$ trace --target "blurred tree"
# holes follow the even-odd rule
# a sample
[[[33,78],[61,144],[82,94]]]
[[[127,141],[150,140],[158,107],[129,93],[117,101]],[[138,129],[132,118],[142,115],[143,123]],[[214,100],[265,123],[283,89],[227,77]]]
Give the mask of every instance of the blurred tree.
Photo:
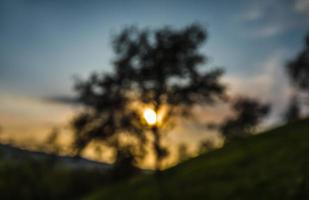
[[[59,128],[55,127],[51,129],[51,131],[47,137],[45,141],[45,144],[42,144],[44,145],[38,148],[42,150],[43,151],[47,151],[51,154],[48,158],[48,162],[52,167],[57,162],[59,154],[62,150],[61,145],[58,143],[60,132]]]
[[[225,138],[227,142],[237,139],[243,138],[248,136],[255,132],[256,127],[261,121],[270,111],[270,107],[268,104],[264,104],[260,102],[256,99],[244,97],[240,97],[235,100],[232,105],[232,108],[234,112],[234,117],[228,118],[220,125],[218,126],[219,130]]]
[[[114,166],[112,173],[113,178],[117,180],[120,179],[127,177],[129,177],[137,173],[138,172],[138,168],[135,166],[131,164],[134,163],[134,159],[135,160],[134,156],[129,149],[131,148],[117,148],[116,151]]]
[[[152,147],[155,157],[155,167],[158,171],[161,167],[161,161],[167,154],[167,148],[162,145],[161,141],[162,135],[170,129],[176,118],[190,116],[192,106],[199,104],[211,104],[224,97],[225,87],[218,81],[223,73],[222,69],[205,70],[201,64],[205,62],[205,57],[198,52],[199,48],[206,38],[206,33],[199,25],[195,24],[179,30],[167,27],[156,30],[140,30],[134,27],[125,29],[113,40],[113,45],[116,56],[114,63],[114,72],[107,74],[94,73],[87,81],[77,81],[76,88],[80,100],[86,107],[85,111],[72,122],[75,130],[75,145],[79,153],[94,139],[102,141],[106,144],[114,147],[115,140],[123,134],[132,135],[136,137],[134,148],[130,148],[129,152],[134,156],[132,160],[135,164],[137,159],[144,157],[135,155],[139,152],[145,152],[145,147],[148,139],[147,132],[151,135]],[[142,117],[142,109],[147,107],[152,109],[156,114],[155,123],[147,123]]]
[[[285,120],[288,122],[296,121],[297,120],[301,118],[300,114],[300,109],[297,97],[295,96],[294,95],[291,99],[286,112],[284,116]]]
[[[178,162],[182,162],[188,160],[190,157],[190,155],[188,147],[185,143],[181,143],[180,145],[179,143],[178,150]]]
[[[58,143],[60,131],[59,129],[60,128],[54,127],[49,134],[46,139],[45,143],[46,145],[45,150],[46,150],[51,153],[54,154],[59,154],[60,151],[61,153],[61,145]]]
[[[198,154],[202,154],[210,151],[216,148],[215,144],[213,140],[207,139],[208,140],[201,141],[198,148]]]
[[[303,51],[299,53],[299,54],[295,59],[288,63],[286,67],[288,75],[294,87],[300,92],[306,94],[305,101],[308,105],[309,101],[309,34],[308,34],[305,40],[305,47]]]

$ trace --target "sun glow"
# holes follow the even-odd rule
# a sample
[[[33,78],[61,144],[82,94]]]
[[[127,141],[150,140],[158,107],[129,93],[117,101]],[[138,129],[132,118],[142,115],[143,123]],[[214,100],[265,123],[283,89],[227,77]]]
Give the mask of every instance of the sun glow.
[[[149,125],[155,125],[157,122],[157,116],[156,112],[152,109],[150,108],[146,108],[143,113],[144,117],[146,121]]]

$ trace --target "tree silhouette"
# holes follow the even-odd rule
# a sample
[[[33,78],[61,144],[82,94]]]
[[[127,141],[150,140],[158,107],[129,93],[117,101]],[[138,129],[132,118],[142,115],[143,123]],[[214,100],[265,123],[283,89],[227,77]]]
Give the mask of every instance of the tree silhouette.
[[[295,89],[299,90],[299,92],[304,92],[307,97],[306,102],[309,103],[309,34],[308,34],[305,40],[305,49],[301,52],[299,54],[295,59],[288,63],[286,67],[288,75]]]
[[[270,107],[268,104],[264,104],[260,102],[256,99],[245,97],[239,97],[233,102],[232,107],[234,113],[234,117],[228,118],[219,126],[219,130],[225,138],[227,142],[234,140],[240,139],[248,136],[255,132],[256,127],[261,121],[270,111]]]
[[[294,95],[291,99],[286,111],[285,115],[284,116],[284,120],[287,120],[285,121],[290,122],[298,120],[301,118],[301,113],[300,108],[297,97],[295,96]]]
[[[188,148],[188,146],[184,143],[182,143],[178,145],[178,162],[182,162],[188,160],[190,158],[190,154]]]
[[[201,141],[198,148],[198,154],[201,154],[212,151],[213,150],[217,147],[216,146],[213,140],[207,139],[202,141]]]
[[[156,30],[145,29],[141,30],[134,27],[127,28],[114,38],[113,47],[115,52],[114,71],[108,74],[93,73],[88,80],[77,82],[76,87],[81,102],[88,108],[74,120],[73,125],[76,135],[75,143],[79,153],[94,139],[102,140],[106,144],[115,144],[115,140],[120,140],[120,135],[127,134],[135,137],[135,145],[128,150],[136,158],[142,158],[145,151],[145,147],[148,140],[147,134],[151,135],[152,147],[155,157],[155,169],[160,170],[162,160],[167,154],[167,149],[162,144],[161,139],[170,129],[175,120],[181,117],[189,117],[193,106],[199,104],[212,104],[224,97],[225,87],[218,81],[223,73],[222,69],[205,70],[205,65],[200,65],[205,62],[205,57],[199,52],[199,48],[206,39],[207,35],[203,28],[196,23],[183,29],[175,29],[168,27]],[[157,115],[157,121],[153,124],[148,124],[142,116],[142,110],[147,107],[152,109]]]

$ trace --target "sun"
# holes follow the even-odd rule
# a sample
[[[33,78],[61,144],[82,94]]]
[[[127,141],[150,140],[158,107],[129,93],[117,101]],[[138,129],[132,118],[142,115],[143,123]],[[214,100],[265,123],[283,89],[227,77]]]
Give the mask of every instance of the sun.
[[[152,109],[150,108],[146,108],[143,113],[143,115],[146,121],[149,125],[155,125],[157,122],[157,116],[156,112]]]

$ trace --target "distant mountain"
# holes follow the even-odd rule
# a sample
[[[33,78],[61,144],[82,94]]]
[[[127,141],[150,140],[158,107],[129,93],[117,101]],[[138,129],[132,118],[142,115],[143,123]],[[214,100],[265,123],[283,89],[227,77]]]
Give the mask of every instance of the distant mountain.
[[[69,156],[63,156],[36,151],[34,151],[23,149],[6,144],[0,144],[0,156],[5,159],[13,160],[17,161],[27,159],[42,160],[52,160],[56,163],[70,168],[81,169],[93,169],[106,170],[111,169],[112,166],[110,164],[104,163],[99,162],[79,157],[78,158]]]

